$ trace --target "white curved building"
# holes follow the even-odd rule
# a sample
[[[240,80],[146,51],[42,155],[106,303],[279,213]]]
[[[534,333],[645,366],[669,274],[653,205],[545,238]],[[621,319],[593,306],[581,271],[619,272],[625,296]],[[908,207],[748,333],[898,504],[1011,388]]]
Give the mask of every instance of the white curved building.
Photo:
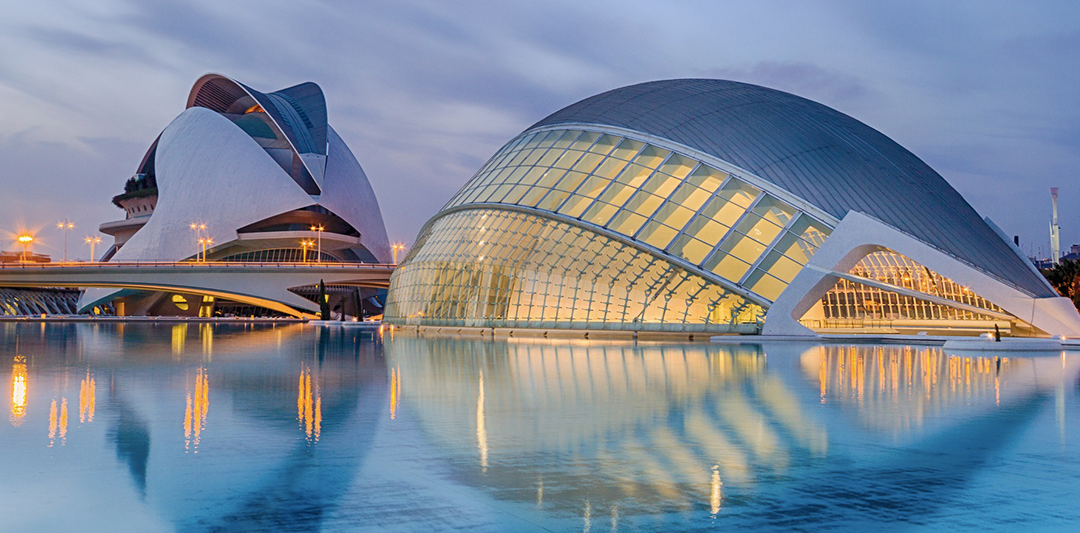
[[[300,262],[304,261],[389,263],[391,252],[377,201],[366,175],[353,154],[327,121],[326,101],[319,86],[310,82],[265,94],[225,77],[211,73],[199,79],[190,91],[186,110],[170,123],[150,147],[136,173],[113,203],[126,210],[126,219],[101,225],[101,230],[115,237],[115,242],[102,259],[106,261],[180,261],[196,259],[203,251],[198,239],[210,239],[204,259],[227,262]],[[88,289],[79,305],[84,310],[117,299],[126,303],[126,314],[182,314],[204,306],[181,297],[178,307],[162,293]],[[320,250],[303,248],[301,241],[318,241]]]
[[[500,149],[424,228],[392,280],[386,318],[396,324],[519,329],[804,334],[819,332],[848,332],[969,334],[998,329],[1016,335],[1080,335],[1080,315],[988,219],[983,219],[937,172],[885,135],[831,108],[787,93],[732,81],[687,79],[651,82],[612,90],[564,108],[527,129]]]

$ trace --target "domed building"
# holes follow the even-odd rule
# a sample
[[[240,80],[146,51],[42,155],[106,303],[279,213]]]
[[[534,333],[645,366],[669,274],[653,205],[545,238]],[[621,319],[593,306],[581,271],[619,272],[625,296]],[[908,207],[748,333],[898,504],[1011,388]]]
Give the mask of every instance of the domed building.
[[[221,75],[209,74],[199,79],[191,89],[185,110],[171,122],[151,145],[123,193],[113,198],[114,204],[125,210],[125,219],[103,224],[100,230],[116,240],[103,256],[102,261],[183,261],[199,259],[220,262],[294,263],[299,262],[390,263],[390,249],[378,204],[367,177],[351,151],[327,121],[326,101],[320,86],[309,82],[266,94]],[[126,314],[208,314],[212,307],[242,314],[260,311],[247,305],[155,291],[91,288],[81,297],[80,310],[112,302],[126,304]],[[365,300],[378,307],[373,290],[349,287],[331,290],[335,310],[353,315],[360,313]],[[311,299],[312,287],[293,291]],[[300,244],[319,241],[318,248]]]
[[[1080,316],[1069,300],[1061,298],[1001,230],[982,217],[932,168],[883,134],[829,107],[777,90],[724,80],[682,79],[644,83],[610,91],[568,106],[535,124],[503,146],[424,228],[392,280],[386,319],[394,324],[487,328],[645,332],[806,334],[817,332],[972,334],[998,329],[1012,335],[1080,335]]]

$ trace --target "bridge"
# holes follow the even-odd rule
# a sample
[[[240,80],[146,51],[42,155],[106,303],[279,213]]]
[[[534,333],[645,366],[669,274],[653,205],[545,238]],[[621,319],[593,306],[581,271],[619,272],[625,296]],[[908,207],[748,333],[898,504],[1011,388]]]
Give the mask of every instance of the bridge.
[[[0,287],[47,287],[132,289],[206,295],[262,307],[294,316],[310,316],[318,311],[318,304],[292,292],[290,288],[317,285],[321,279],[325,284],[388,289],[390,277],[397,265],[390,264],[342,263],[280,263],[186,262],[79,262],[57,263],[0,263]],[[83,312],[103,302],[105,298],[82,302],[79,312]]]

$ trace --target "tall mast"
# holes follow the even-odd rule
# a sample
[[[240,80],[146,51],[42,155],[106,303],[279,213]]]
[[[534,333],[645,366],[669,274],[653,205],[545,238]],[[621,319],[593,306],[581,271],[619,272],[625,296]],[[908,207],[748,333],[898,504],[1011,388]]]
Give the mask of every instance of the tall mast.
[[[1059,189],[1056,187],[1051,187],[1050,190],[1052,201],[1052,220],[1050,226],[1050,235],[1051,257],[1053,264],[1059,264],[1060,258],[1060,245],[1057,202]]]

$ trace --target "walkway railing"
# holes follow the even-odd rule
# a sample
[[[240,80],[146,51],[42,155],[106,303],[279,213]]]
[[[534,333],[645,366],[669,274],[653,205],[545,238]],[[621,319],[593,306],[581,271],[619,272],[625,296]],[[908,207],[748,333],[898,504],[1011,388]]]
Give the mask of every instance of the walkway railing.
[[[76,269],[165,268],[218,269],[260,268],[273,269],[342,269],[375,270],[391,268],[397,268],[395,264],[364,263],[272,262],[226,262],[210,261],[206,262],[186,261],[173,262],[157,261],[125,261],[121,262],[62,262],[40,263],[29,262],[7,263],[0,263],[0,270],[31,270]]]

